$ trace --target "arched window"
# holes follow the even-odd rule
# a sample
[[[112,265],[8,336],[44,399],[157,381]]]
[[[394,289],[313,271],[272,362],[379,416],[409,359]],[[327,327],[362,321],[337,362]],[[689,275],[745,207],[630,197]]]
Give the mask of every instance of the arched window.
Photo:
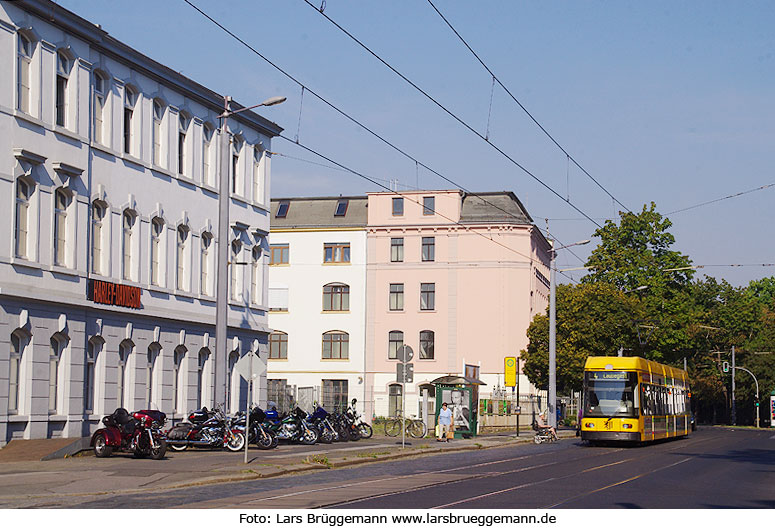
[[[349,334],[342,331],[331,331],[323,334],[322,355],[322,359],[349,359]]]
[[[67,110],[68,88],[68,82],[72,64],[69,57],[61,51],[57,53],[56,95],[55,93],[56,117],[56,125],[64,127],[67,125]]]
[[[25,377],[24,362],[23,364],[25,350],[30,341],[29,335],[19,330],[11,333],[11,344],[9,364],[9,393],[8,410],[9,414],[16,414],[22,412],[24,408],[23,401],[23,382]]]
[[[174,411],[177,413],[186,413],[185,392],[185,386],[187,379],[186,375],[185,360],[187,350],[184,345],[179,345],[174,351]]]
[[[201,236],[201,248],[200,271],[201,275],[200,280],[200,290],[201,294],[207,295],[211,294],[210,282],[211,258],[211,250],[213,238],[212,234],[208,232],[203,232]]]
[[[177,249],[176,256],[177,276],[176,286],[178,290],[183,291],[187,290],[187,284],[186,249],[190,232],[187,226],[181,224],[177,229]]]
[[[254,147],[253,174],[253,198],[256,203],[261,204],[265,204],[265,199],[264,195],[265,191],[265,187],[264,183],[265,175],[264,163],[265,151],[258,145]]]
[[[151,262],[151,285],[162,285],[162,272],[163,268],[162,259],[163,256],[162,247],[165,223],[163,219],[159,217],[153,217],[151,224],[151,250],[150,254]]]
[[[178,123],[178,173],[181,175],[185,175],[186,163],[186,138],[190,120],[184,113],[180,113]]]
[[[398,350],[404,343],[404,333],[398,330],[394,330],[389,332],[389,337],[388,360],[394,360],[398,359]]]
[[[133,149],[134,139],[133,135],[134,127],[134,122],[133,118],[134,110],[137,100],[137,94],[130,86],[125,87],[124,105],[123,128],[123,135],[124,139],[123,146],[125,154],[133,154],[134,148]]]
[[[99,201],[92,202],[92,227],[91,252],[92,272],[96,274],[103,274],[103,235],[104,221],[107,209],[105,204]]]
[[[241,195],[240,191],[242,191],[239,167],[239,162],[240,156],[244,143],[243,139],[239,136],[234,136],[232,144],[231,165],[232,180],[231,187],[231,192],[234,194]]]
[[[201,348],[198,356],[197,379],[197,408],[200,408],[206,404],[206,391],[208,387],[208,375],[207,370],[210,354],[210,350],[206,348]]]
[[[30,98],[31,77],[31,64],[34,46],[32,42],[28,37],[19,32],[18,37],[17,64],[17,109],[28,114],[31,112]]]
[[[269,359],[287,359],[288,339],[288,334],[280,331],[275,331],[269,335]]]
[[[388,389],[389,399],[389,416],[393,417],[397,416],[402,409],[402,385],[398,384],[391,384]]]
[[[48,407],[49,413],[55,413],[59,411],[62,400],[61,394],[63,390],[62,379],[62,362],[63,352],[66,346],[67,342],[66,338],[58,334],[54,334],[50,339],[49,372],[49,400]]]
[[[148,347],[146,363],[146,402],[148,409],[159,409],[155,386],[156,380],[156,365],[161,353],[161,345],[157,342],[153,342]]]
[[[133,267],[132,250],[134,234],[134,229],[136,220],[136,216],[132,211],[127,209],[122,214],[122,278],[128,280],[133,280]]]
[[[28,259],[29,235],[29,222],[30,200],[33,188],[31,184],[25,179],[19,177],[16,184],[15,241],[15,251],[16,257]]]
[[[333,283],[323,286],[323,311],[349,311],[349,299],[350,289],[349,285],[338,283]]]
[[[214,129],[210,124],[205,123],[202,130],[203,138],[202,148],[203,152],[202,157],[203,165],[202,172],[203,170],[202,180],[203,184],[211,186],[215,185],[212,167],[212,141]]]
[[[54,204],[54,264],[61,266],[65,266],[67,261],[67,235],[68,229],[67,222],[68,210],[71,203],[71,194],[60,188],[55,191]]]
[[[240,270],[240,266],[236,264],[242,251],[242,243],[238,240],[234,240],[231,244],[230,284],[231,290],[231,299],[237,301],[240,297],[241,291],[239,283]]]
[[[240,376],[234,368],[240,357],[239,351],[235,350],[229,354],[228,367],[227,394],[226,405],[231,413],[239,410],[240,390]]]
[[[263,261],[262,256],[262,249],[260,245],[254,245],[251,251],[252,262],[251,263],[251,299],[254,304],[259,305],[262,303],[263,284],[263,267],[261,266]]]
[[[96,412],[97,395],[96,394],[98,386],[96,380],[98,374],[97,369],[97,363],[99,355],[102,350],[104,342],[99,337],[92,337],[87,343],[84,371],[84,406],[85,412],[90,413]]]
[[[95,142],[106,145],[108,138],[104,138],[104,115],[106,106],[108,90],[108,82],[107,77],[100,72],[94,72],[93,100],[93,138]]]
[[[434,359],[434,345],[435,335],[433,331],[429,330],[424,330],[420,332],[420,338],[419,345],[420,343],[419,359]]]
[[[162,166],[162,125],[164,116],[165,108],[161,101],[155,99],[152,106],[153,110],[153,119],[152,138],[153,142],[152,147],[152,163],[157,166]]]
[[[117,407],[121,407],[126,408],[126,405],[129,405],[129,399],[125,396],[128,394],[127,381],[127,367],[130,360],[130,356],[135,347],[131,340],[124,340],[119,344],[118,361],[117,388]]]

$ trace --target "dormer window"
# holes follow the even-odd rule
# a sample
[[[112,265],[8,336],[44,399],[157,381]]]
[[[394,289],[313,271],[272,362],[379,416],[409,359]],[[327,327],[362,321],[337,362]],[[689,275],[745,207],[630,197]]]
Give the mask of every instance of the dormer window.
[[[290,205],[288,201],[283,201],[279,203],[276,213],[275,217],[278,218],[285,218],[287,215],[289,208]]]
[[[348,207],[349,201],[348,199],[340,199],[337,204],[336,210],[334,215],[338,217],[343,216],[345,216]]]

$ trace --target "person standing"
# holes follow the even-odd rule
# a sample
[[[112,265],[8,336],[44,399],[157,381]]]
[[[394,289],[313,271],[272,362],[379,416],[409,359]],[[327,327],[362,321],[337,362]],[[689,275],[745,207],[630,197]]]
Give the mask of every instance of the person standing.
[[[442,406],[439,412],[438,419],[438,423],[440,427],[440,438],[437,439],[437,441],[449,441],[447,434],[451,430],[452,416],[452,410],[448,408],[447,403],[443,401]]]

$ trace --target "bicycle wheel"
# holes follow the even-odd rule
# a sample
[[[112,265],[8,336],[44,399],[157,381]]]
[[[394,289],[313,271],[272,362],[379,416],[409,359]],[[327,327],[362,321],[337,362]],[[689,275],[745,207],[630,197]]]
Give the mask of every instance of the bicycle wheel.
[[[395,419],[390,419],[385,424],[385,432],[387,436],[394,437],[398,436],[401,431],[401,420]]]
[[[427,433],[427,427],[423,421],[419,420],[412,420],[407,426],[407,430],[409,435],[414,438],[424,438]]]

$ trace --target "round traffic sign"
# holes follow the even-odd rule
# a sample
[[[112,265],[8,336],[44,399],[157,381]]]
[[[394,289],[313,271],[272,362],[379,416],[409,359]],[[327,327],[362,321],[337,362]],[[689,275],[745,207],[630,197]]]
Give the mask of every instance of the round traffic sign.
[[[412,360],[414,354],[412,348],[408,345],[403,344],[398,348],[397,353],[398,360],[402,362],[406,363]]]

